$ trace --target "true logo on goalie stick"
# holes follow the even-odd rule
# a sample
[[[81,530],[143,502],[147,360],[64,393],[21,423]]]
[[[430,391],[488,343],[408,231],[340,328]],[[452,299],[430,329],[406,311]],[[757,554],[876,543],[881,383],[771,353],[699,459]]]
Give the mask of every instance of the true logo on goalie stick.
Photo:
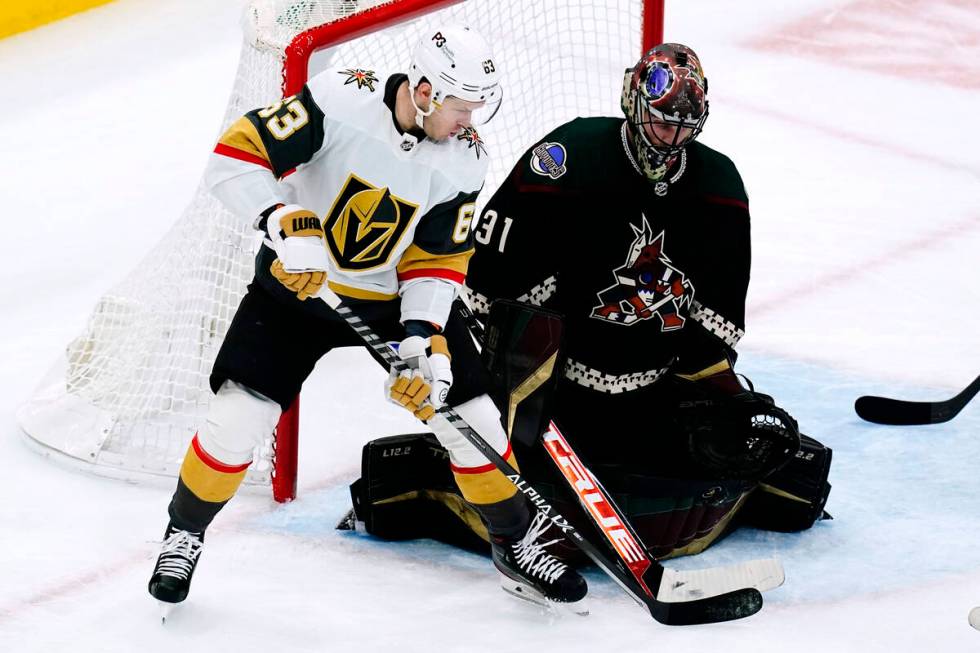
[[[655,237],[644,215],[641,228],[631,225],[635,238],[630,247],[625,263],[612,271],[617,283],[597,293],[599,304],[594,307],[590,317],[628,326],[656,317],[661,318],[661,332],[677,330],[684,326],[687,319],[680,314],[685,309],[689,309],[693,301],[695,289],[684,273],[673,265],[664,252],[665,231]]]
[[[358,89],[367,88],[372,92],[376,91],[374,84],[379,81],[374,71],[359,69],[346,69],[348,70],[338,71],[339,74],[348,76],[343,85],[348,85],[352,83],[356,83]]]
[[[545,142],[537,146],[533,149],[530,164],[532,171],[541,176],[547,176],[553,179],[557,179],[567,172],[567,168],[565,164],[567,160],[567,152],[565,148],[561,143],[551,142]]]
[[[638,581],[643,585],[643,575],[651,564],[642,546],[627,529],[595,479],[572,450],[553,422],[551,422],[542,439],[545,448],[578,496],[580,502],[592,515],[604,534]]]
[[[418,210],[417,205],[391,194],[387,187],[376,187],[355,175],[350,174],[326,216],[324,223],[328,251],[340,269],[366,270],[382,266],[388,261]]]

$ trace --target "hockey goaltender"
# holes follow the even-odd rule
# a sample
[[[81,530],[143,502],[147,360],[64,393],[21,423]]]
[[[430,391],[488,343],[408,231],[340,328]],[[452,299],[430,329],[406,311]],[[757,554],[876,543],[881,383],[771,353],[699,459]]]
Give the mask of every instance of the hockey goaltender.
[[[570,519],[578,514],[582,533],[592,534],[568,487],[538,440],[549,420],[553,420],[588,467],[614,497],[651,553],[659,559],[698,553],[742,525],[785,532],[801,531],[824,517],[832,450],[800,432],[794,418],[735,374],[736,345],[744,333],[745,303],[750,271],[749,202],[739,173],[729,158],[697,141],[708,115],[707,80],[696,52],[680,44],[664,44],[649,51],[625,75],[621,102],[624,116],[579,118],[558,127],[527,150],[488,203],[474,228],[476,252],[469,266],[465,291],[476,315],[472,330],[494,336],[484,343],[484,359],[495,385],[494,396],[525,476]],[[488,549],[488,532],[479,514],[462,499],[443,463],[447,454],[430,433],[383,437],[364,446],[362,477],[351,486],[354,509],[339,527],[361,527],[388,540],[429,537],[474,549]],[[540,380],[553,335],[536,306],[561,316],[562,341],[547,381]],[[550,547],[569,564],[583,560],[571,545],[559,540]]]

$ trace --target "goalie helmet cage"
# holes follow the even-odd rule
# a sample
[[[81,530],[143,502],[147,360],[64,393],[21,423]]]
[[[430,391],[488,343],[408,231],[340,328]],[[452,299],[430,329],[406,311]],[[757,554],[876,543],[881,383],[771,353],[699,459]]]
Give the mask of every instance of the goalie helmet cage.
[[[146,474],[177,476],[187,445],[205,416],[211,394],[208,379],[212,364],[254,268],[253,257],[259,242],[248,218],[231,215],[201,184],[183,215],[133,272],[99,300],[82,334],[73,340],[17,416],[23,430],[43,451],[102,475],[134,479]],[[391,72],[406,71],[411,50],[432,19],[472,25],[490,41],[503,76],[504,101],[499,113],[481,132],[492,158],[482,201],[494,191],[520,154],[535,140],[559,124],[578,116],[618,115],[622,73],[643,51],[662,41],[663,0],[388,0],[251,0],[244,9],[242,54],[220,131],[249,110],[268,105],[301,89],[309,76],[331,65]],[[277,502],[295,498],[299,398],[259,449],[245,479],[248,485],[271,485]]]

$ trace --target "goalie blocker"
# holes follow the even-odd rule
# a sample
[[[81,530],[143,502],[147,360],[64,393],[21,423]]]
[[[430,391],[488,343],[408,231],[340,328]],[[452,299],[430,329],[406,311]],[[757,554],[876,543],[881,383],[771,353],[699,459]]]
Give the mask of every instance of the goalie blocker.
[[[731,432],[746,409],[743,402],[729,411],[680,382],[659,393],[670,398],[657,404],[660,414],[668,404],[672,414],[636,420],[646,431],[626,439],[610,433],[630,424],[620,419],[597,431],[595,422],[559,424],[576,447],[579,441],[606,442],[606,448],[591,447],[584,461],[616,500],[651,553],[659,559],[698,553],[740,525],[785,532],[804,530],[821,518],[830,518],[823,510],[831,485],[827,482],[832,452],[811,437],[799,435],[799,449],[749,462],[729,447],[712,446],[719,431]],[[369,533],[385,539],[400,540],[427,537],[473,550],[488,550],[488,534],[478,514],[461,498],[445,463],[447,454],[430,433],[416,433],[379,438],[365,445],[362,455],[362,477],[350,486],[355,513],[337,527],[352,528],[355,516]],[[594,532],[537,440],[552,412],[559,367],[560,320],[547,311],[509,302],[496,302],[490,314],[483,356],[495,384],[495,400],[526,475],[543,495],[587,535]],[[568,561],[586,561],[572,546],[566,544],[560,552]],[[724,455],[734,456],[731,473],[722,473]],[[773,405],[772,414],[788,417],[795,435],[795,420]],[[773,403],[767,396],[752,392],[762,406]],[[779,452],[787,451],[781,438],[773,438]]]

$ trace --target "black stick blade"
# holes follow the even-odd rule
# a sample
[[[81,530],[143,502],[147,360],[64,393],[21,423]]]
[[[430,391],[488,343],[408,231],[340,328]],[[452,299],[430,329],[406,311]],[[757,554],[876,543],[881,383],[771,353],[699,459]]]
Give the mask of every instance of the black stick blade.
[[[919,425],[933,423],[932,404],[925,402],[914,402],[897,400],[878,396],[861,396],[855,402],[854,407],[857,415],[866,421],[879,424],[892,425]]]
[[[859,417],[870,422],[889,425],[919,425],[943,423],[955,417],[963,408],[980,390],[980,375],[973,382],[957,395],[949,400],[936,402],[926,402],[906,401],[875,396],[861,396],[855,402],[855,410]]]
[[[756,588],[745,588],[716,596],[690,601],[667,603],[649,599],[646,604],[655,620],[666,625],[695,625],[728,621],[745,618],[755,614],[761,610],[763,603],[763,596]]]

